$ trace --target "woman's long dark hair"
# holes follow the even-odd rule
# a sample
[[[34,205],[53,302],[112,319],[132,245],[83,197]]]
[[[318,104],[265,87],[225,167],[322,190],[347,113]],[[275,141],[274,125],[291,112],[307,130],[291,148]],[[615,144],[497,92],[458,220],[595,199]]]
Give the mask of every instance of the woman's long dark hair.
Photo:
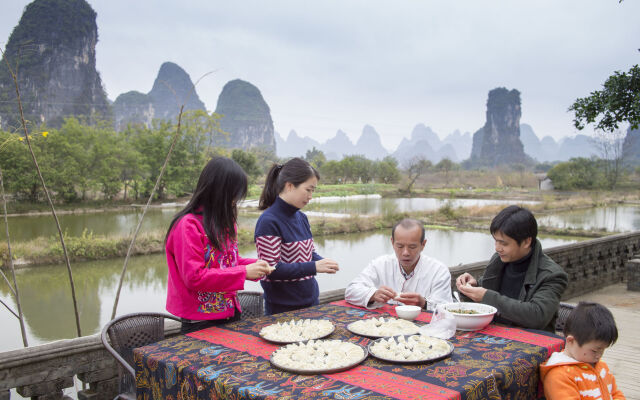
[[[268,172],[264,187],[259,202],[259,209],[263,210],[271,206],[275,201],[277,197],[284,189],[286,182],[292,183],[296,187],[310,178],[314,176],[319,180],[321,175],[306,161],[300,158],[293,158],[283,164],[274,164]]]
[[[237,203],[245,198],[248,189],[246,172],[232,159],[221,157],[215,157],[206,164],[200,175],[194,194],[184,209],[177,213],[171,222],[165,238],[165,244],[172,228],[179,219],[190,213],[203,215],[203,223],[206,234],[214,248],[221,250],[225,248],[225,237],[236,238],[235,224],[237,219]]]

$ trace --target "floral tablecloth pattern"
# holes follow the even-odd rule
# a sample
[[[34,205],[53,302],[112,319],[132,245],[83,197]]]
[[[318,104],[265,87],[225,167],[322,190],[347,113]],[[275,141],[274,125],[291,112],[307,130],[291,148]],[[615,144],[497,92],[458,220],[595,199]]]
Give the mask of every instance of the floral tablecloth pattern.
[[[345,340],[366,346],[370,340],[353,334],[345,329],[346,325],[359,319],[395,315],[392,306],[374,310],[366,310],[341,301],[277,315],[236,322],[170,338],[134,351],[138,400],[162,399],[175,400],[215,399],[451,399],[469,400],[490,399],[530,399],[540,396],[538,367],[552,352],[561,350],[564,344],[562,338],[546,332],[520,329],[491,324],[482,330],[473,332],[459,332],[450,340],[456,348],[450,357],[432,363],[409,365],[383,362],[370,356],[361,364],[349,370],[333,374],[319,375],[295,375],[272,367],[269,361],[270,354],[280,346],[263,341],[258,334],[263,326],[292,319],[330,319],[337,328],[329,338]],[[419,324],[430,322],[431,314],[424,312],[415,321]]]

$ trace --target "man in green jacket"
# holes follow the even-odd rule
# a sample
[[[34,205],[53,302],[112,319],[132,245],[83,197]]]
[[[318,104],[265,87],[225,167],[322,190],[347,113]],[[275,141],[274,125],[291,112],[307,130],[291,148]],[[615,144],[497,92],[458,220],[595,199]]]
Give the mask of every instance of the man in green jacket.
[[[560,299],[568,283],[568,277],[565,271],[542,251],[541,245],[537,238],[537,223],[532,213],[524,208],[513,205],[502,210],[492,221],[490,231],[495,241],[495,252],[479,282],[467,272],[457,278],[456,283],[458,291],[473,301],[491,305],[497,308],[496,322],[528,328],[555,331],[555,322]]]

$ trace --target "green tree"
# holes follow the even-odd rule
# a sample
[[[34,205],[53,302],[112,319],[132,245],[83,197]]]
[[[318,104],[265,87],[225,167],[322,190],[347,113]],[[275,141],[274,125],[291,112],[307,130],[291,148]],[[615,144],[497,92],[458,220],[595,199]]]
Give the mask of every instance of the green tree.
[[[320,173],[324,182],[331,183],[344,183],[344,167],[342,163],[335,160],[325,162],[321,168]]]
[[[134,147],[141,156],[141,164],[142,180],[138,190],[143,197],[149,196],[157,178],[169,148],[171,137],[171,128],[172,124],[165,122],[159,122],[154,121],[153,128],[137,125],[129,128],[128,132],[131,136],[131,141]],[[165,199],[170,166],[167,166],[167,172],[163,177],[158,186],[157,195],[159,199]],[[171,159],[175,159],[176,156],[175,151]]]
[[[92,180],[97,187],[102,193],[105,199],[112,200],[120,191],[122,187],[121,177],[127,160],[125,157],[127,151],[123,151],[123,142],[121,137],[111,128],[102,127],[95,130],[95,135],[93,135],[93,145],[91,151],[91,158],[93,162],[91,169]]]
[[[351,181],[355,183],[359,182],[366,183],[370,182],[373,177],[373,162],[360,155],[351,155],[345,157],[339,162],[342,166],[342,170],[346,181]]]
[[[215,144],[219,139],[227,137],[228,133],[224,132],[220,125],[221,115],[214,113],[209,114],[203,110],[191,110],[185,112],[182,119],[182,128],[183,132],[188,132],[192,135],[198,137],[198,141],[193,144],[197,146],[196,151],[204,152],[204,159],[210,158]]]
[[[354,158],[349,157],[345,157],[339,161],[342,168],[343,178],[343,182],[346,183],[350,181],[355,183],[357,179],[357,174],[355,162]]]
[[[27,199],[32,202],[36,202],[39,196],[42,192],[41,185],[33,166],[33,162],[21,135],[2,131],[0,134],[0,166],[2,167],[5,189],[9,192],[13,192],[18,199]],[[33,150],[39,160],[42,155],[42,140],[36,136],[37,140],[32,141]]]
[[[549,170],[547,175],[552,181],[555,188],[561,190],[592,189],[603,187],[603,179],[597,159],[577,158],[573,158],[568,161],[559,163]]]
[[[448,175],[450,171],[457,169],[458,165],[449,159],[448,158],[444,158],[438,162],[435,166],[436,171],[440,172],[444,172],[445,176],[445,179],[449,180],[448,179]]]
[[[398,163],[396,159],[391,156],[387,156],[382,160],[374,164],[374,172],[375,178],[379,181],[387,184],[392,183],[397,183],[400,178],[400,173],[398,167]]]
[[[325,154],[314,146],[311,150],[307,150],[305,157],[305,160],[309,162],[312,166],[318,170],[327,162]]]
[[[239,164],[243,169],[248,176],[251,183],[255,182],[258,176],[260,176],[262,172],[257,163],[256,157],[253,153],[244,151],[239,149],[234,149],[231,154],[231,158]]]
[[[587,97],[579,98],[569,107],[569,111],[574,111],[574,124],[577,129],[583,129],[586,124],[595,123],[595,129],[610,132],[617,130],[621,122],[628,122],[633,130],[639,127],[640,121],[640,67],[636,64],[627,72],[617,71],[604,82],[603,90],[593,92]]]
[[[126,202],[130,188],[134,191],[134,198],[138,199],[139,193],[138,191],[143,178],[143,174],[141,158],[141,154],[137,151],[129,140],[127,133],[123,132],[118,135],[120,139],[118,143],[119,153],[122,162],[122,166],[120,169],[120,181],[124,191],[123,198]]]
[[[81,125],[77,119],[67,117],[60,130],[52,130],[43,144],[41,156],[38,160],[42,173],[49,189],[54,193],[56,198],[65,202],[71,202],[79,199],[77,190],[81,191],[83,199],[91,185],[91,153],[92,142],[86,128]]]

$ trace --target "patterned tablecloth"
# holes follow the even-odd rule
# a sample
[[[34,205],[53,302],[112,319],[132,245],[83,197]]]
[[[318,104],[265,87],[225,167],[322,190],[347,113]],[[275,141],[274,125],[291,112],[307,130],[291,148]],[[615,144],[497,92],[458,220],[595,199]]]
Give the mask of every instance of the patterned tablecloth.
[[[296,375],[273,368],[269,362],[270,354],[280,346],[264,342],[258,334],[262,327],[278,321],[283,322],[295,318],[331,319],[337,330],[328,338],[346,340],[366,346],[370,340],[353,334],[345,329],[348,324],[359,319],[395,313],[392,307],[375,310],[365,310],[341,301],[252,320],[244,320],[172,338],[134,350],[137,385],[137,396],[139,400],[156,399],[184,400],[199,399],[456,399],[466,400],[487,399],[531,399],[540,396],[538,367],[552,352],[561,350],[564,343],[563,338],[544,332],[512,328],[491,324],[482,330],[473,332],[459,332],[450,340],[456,348],[449,358],[427,364],[401,365],[380,361],[370,356],[361,364],[347,371],[324,375]],[[431,314],[423,313],[415,320],[419,324],[429,322]]]

